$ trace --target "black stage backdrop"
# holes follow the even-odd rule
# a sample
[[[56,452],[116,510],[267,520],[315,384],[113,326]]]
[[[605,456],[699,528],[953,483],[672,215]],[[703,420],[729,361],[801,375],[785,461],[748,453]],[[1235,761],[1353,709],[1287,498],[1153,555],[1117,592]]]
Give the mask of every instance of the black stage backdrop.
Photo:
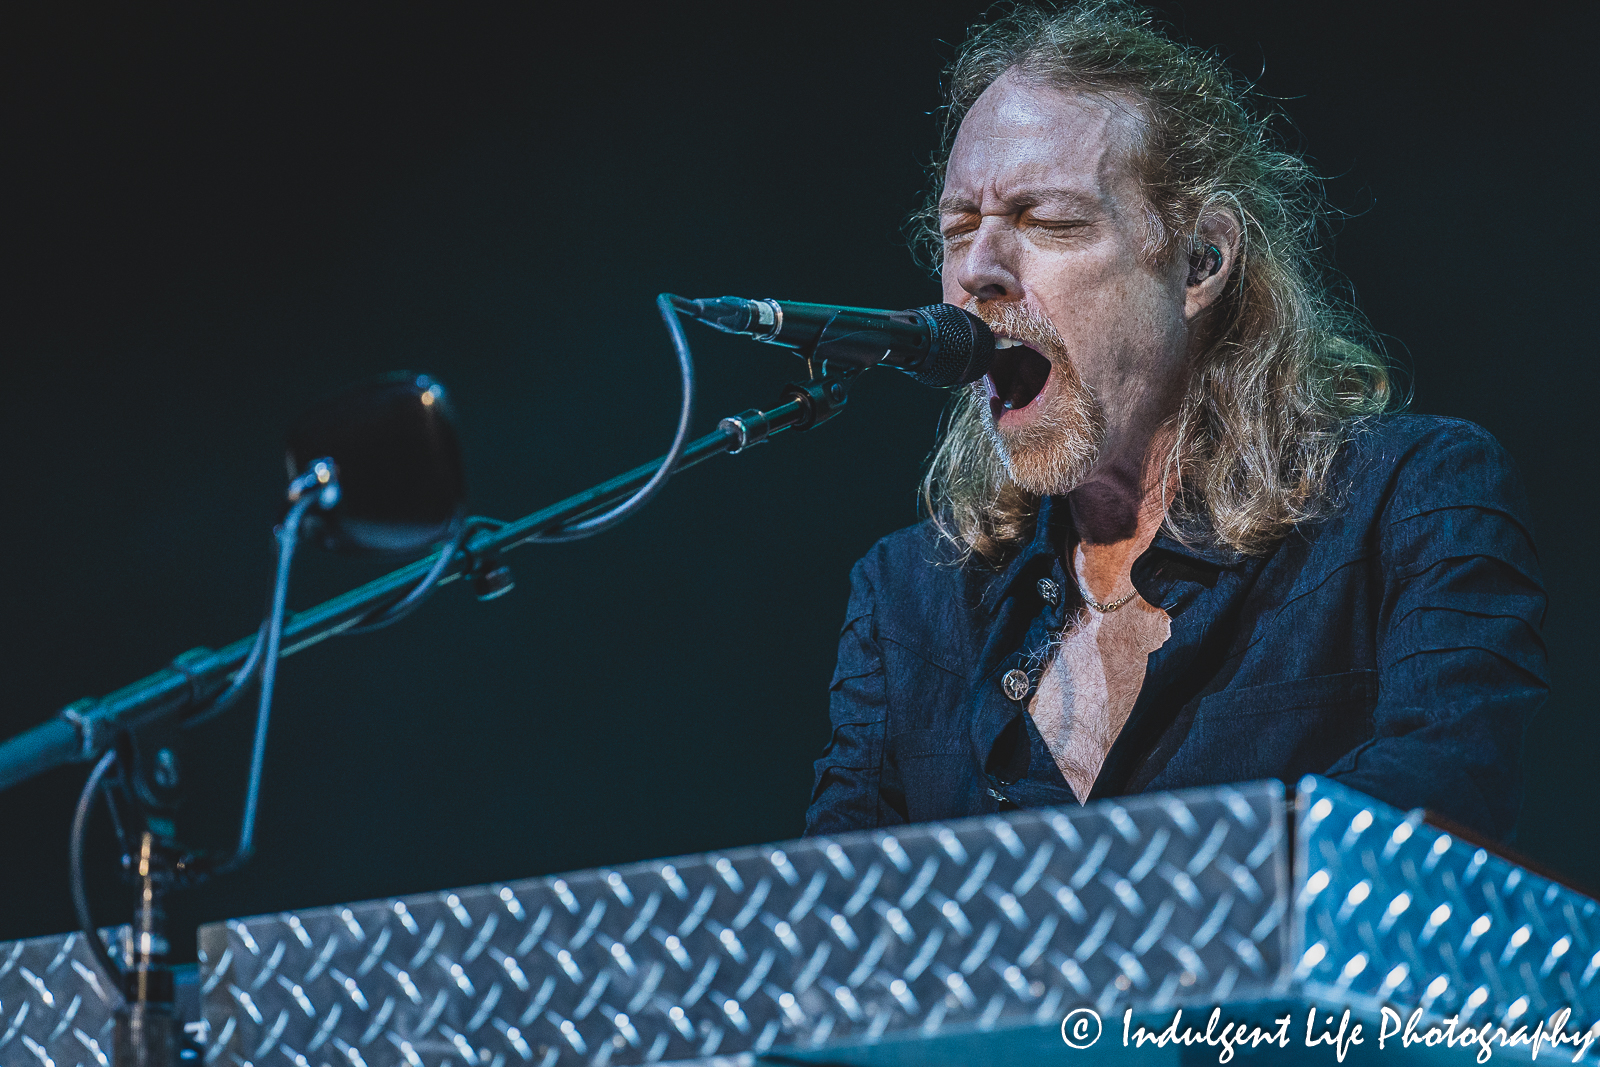
[[[933,143],[940,69],[978,5],[937,3],[637,7],[605,4],[7,5],[0,31],[4,159],[0,342],[5,358],[5,736],[35,725],[71,700],[126,685],[192,645],[217,646],[253,630],[262,608],[283,483],[282,430],[302,405],[328,388],[390,368],[434,373],[452,390],[464,428],[474,511],[510,519],[661,453],[676,415],[675,372],[651,299],[662,289],[906,308],[938,299],[899,237]],[[527,876],[797,836],[826,727],[826,691],[851,563],[877,538],[917,519],[913,488],[945,398],[887,370],[867,377],[834,424],[687,472],[635,521],[585,544],[518,550],[514,594],[482,605],[454,585],[408,622],[377,635],[332,641],[285,661],[267,761],[258,856],[249,868],[173,901],[177,956],[192,958],[194,924],[220,918]],[[1183,35],[1223,52],[1291,117],[1341,209],[1335,259],[1415,383],[1415,409],[1475,419],[1499,437],[1526,472],[1551,599],[1547,631],[1556,692],[1529,735],[1522,850],[1576,877],[1600,883],[1599,724],[1589,675],[1597,642],[1593,488],[1594,101],[1585,67],[1596,26],[1526,4],[1479,23],[1459,10],[1425,20],[1405,5],[1187,4],[1162,8]],[[65,839],[82,766],[0,794],[0,939],[69,929]],[[252,710],[242,707],[194,738],[185,837],[219,843],[237,816]],[[789,354],[697,331],[699,423],[770,401],[798,366]],[[306,552],[291,602],[302,608],[387,568]],[[103,815],[91,838],[97,916],[121,920],[127,903]]]

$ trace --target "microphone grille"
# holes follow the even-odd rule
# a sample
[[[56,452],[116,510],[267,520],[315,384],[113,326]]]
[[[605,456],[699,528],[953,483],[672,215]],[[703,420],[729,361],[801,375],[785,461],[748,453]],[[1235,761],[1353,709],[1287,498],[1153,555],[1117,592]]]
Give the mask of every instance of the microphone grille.
[[[985,322],[963,309],[950,304],[942,303],[915,309],[930,325],[930,352],[919,366],[906,372],[923,384],[943,388],[970,383],[982,377],[988,371],[994,352],[994,337]]]

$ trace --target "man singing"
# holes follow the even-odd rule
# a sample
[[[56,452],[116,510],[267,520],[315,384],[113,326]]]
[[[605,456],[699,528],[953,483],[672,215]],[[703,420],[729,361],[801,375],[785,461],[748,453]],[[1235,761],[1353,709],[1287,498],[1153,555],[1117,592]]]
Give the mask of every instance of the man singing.
[[[988,377],[957,397],[922,489],[929,520],[883,539],[857,564],[832,689],[832,738],[818,768],[807,832],[823,833],[1238,781],[1320,773],[1402,808],[1425,807],[1496,837],[1510,834],[1519,808],[1522,734],[1548,689],[1540,627],[1545,607],[1522,487],[1508,457],[1482,428],[1454,419],[1394,415],[1391,380],[1355,313],[1329,290],[1316,254],[1320,188],[1303,161],[1281,150],[1218,59],[1163,37],[1139,9],[1113,2],[1055,11],[1025,9],[975,32],[952,67],[946,136],[925,223],[941,264],[943,298],[985,319],[1001,345]]]

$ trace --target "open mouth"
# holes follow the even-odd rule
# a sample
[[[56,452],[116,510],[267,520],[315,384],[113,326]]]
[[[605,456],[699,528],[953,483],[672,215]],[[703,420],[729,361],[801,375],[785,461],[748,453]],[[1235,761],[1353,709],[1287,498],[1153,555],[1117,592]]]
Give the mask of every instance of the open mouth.
[[[1051,370],[1050,360],[1036,350],[1011,338],[998,338],[994,355],[986,379],[992,417],[998,423],[1003,411],[1024,408],[1034,400],[1044,388]]]

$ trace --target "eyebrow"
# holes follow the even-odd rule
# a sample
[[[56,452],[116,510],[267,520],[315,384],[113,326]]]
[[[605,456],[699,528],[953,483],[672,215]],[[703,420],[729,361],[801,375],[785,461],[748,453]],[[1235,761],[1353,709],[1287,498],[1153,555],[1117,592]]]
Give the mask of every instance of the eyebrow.
[[[1060,206],[1085,210],[1095,210],[1104,206],[1102,198],[1065,188],[1046,188],[1042,189],[1023,189],[1003,199],[1007,205],[1018,210],[1043,206]],[[948,195],[940,199],[938,206],[939,214],[978,214],[982,205],[968,197]]]

